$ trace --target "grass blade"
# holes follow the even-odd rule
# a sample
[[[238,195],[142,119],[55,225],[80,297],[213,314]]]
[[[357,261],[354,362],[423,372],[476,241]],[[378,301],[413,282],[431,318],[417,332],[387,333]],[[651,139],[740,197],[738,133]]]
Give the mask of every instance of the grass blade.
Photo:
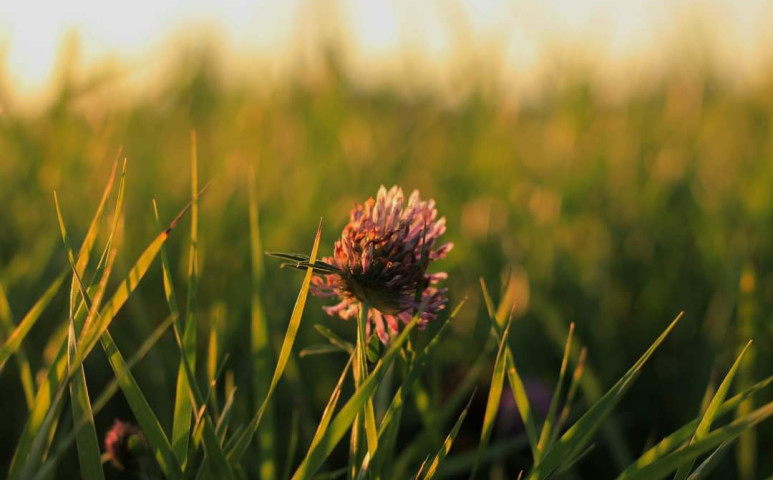
[[[71,432],[57,445],[56,449],[46,460],[31,480],[42,480],[50,477],[60,458],[64,455],[75,440],[76,435],[84,425],[84,423],[75,423]],[[173,321],[173,317],[168,317],[165,321],[158,325],[127,362],[127,366],[131,369],[141,360],[142,360],[157,342]],[[104,407],[119,389],[118,381],[114,377],[102,391],[92,404],[93,414],[97,415]]]
[[[558,380],[550,403],[547,415],[542,428],[537,446],[537,454],[536,463],[550,446],[549,442],[554,425],[557,408],[560,397],[562,393],[562,387],[564,382],[564,378],[567,370],[568,360],[570,354],[573,334],[575,326],[572,322],[569,327],[569,333],[567,337]]]
[[[631,472],[635,470],[640,469],[654,462],[689,440],[694,433],[701,419],[696,417],[696,419],[684,425],[663,439],[657,444],[646,451],[633,463],[621,473],[618,479],[622,479]],[[715,418],[720,417],[737,408],[742,402],[761,390],[773,383],[773,376],[770,376],[724,402],[718,409]]]
[[[506,359],[506,368],[507,376],[519,414],[524,424],[529,442],[534,458],[537,459],[537,447],[538,441],[536,424],[534,420],[531,406],[523,381],[516,368],[513,355],[508,345],[506,345],[507,352]],[[501,330],[504,323],[504,319],[500,322],[494,309],[493,302],[486,286],[485,280],[481,277],[480,281],[484,300],[491,323],[494,334],[498,342],[501,338],[502,332]]]
[[[446,438],[442,446],[430,463],[426,473],[423,478],[423,480],[430,480],[434,477],[438,470],[438,468],[450,451],[454,441],[464,421],[472,401],[472,396],[457,420],[454,426]]]
[[[19,376],[28,410],[32,408],[35,396],[35,385],[27,355],[25,349],[20,344],[15,354],[17,366],[19,370]],[[0,283],[0,332],[5,340],[12,335],[16,327],[12,312],[3,286]]]
[[[35,469],[40,460],[40,454],[47,449],[53,437],[53,429],[61,412],[64,389],[60,383],[68,372],[66,345],[61,345],[39,387],[33,404],[12,458],[8,476],[9,479],[19,478]],[[18,349],[22,341],[39,317],[45,307],[57,292],[67,273],[60,275],[22,320],[17,328],[0,350],[0,370],[8,357]],[[105,205],[113,186],[117,163],[115,163],[98,208],[91,221],[76,261],[76,270],[82,273],[85,269],[92,249],[96,239]],[[82,363],[76,359],[75,364]]]
[[[0,372],[9,358],[18,351],[24,339],[58,291],[62,284],[66,276],[66,271],[57,277],[24,317],[18,325],[8,337],[0,348]]]
[[[540,463],[535,465],[531,473],[527,478],[534,479],[540,479],[545,478],[562,466],[567,459],[573,458],[583,450],[601,424],[609,415],[641,371],[641,369],[657,348],[661,344],[683,316],[682,312],[677,316],[665,330],[613,387],[581,417],[573,425],[546,454]]]
[[[501,400],[502,393],[504,386],[507,360],[506,359],[509,355],[509,350],[507,346],[507,342],[514,315],[511,314],[500,340],[496,360],[494,366],[491,383],[488,394],[487,401],[478,449],[478,459],[486,449],[492,432]],[[471,480],[475,477],[478,467],[478,462],[477,460],[470,476]]]
[[[96,311],[106,288],[109,275],[115,255],[112,255],[96,288],[96,304],[92,304],[88,293],[88,289],[81,283],[74,256],[70,245],[69,238],[58,201],[55,193],[55,202],[62,238],[73,273],[73,281],[71,287],[67,351],[68,369],[72,372],[72,378],[69,384],[73,422],[77,425],[83,424],[76,435],[76,440],[81,476],[86,480],[101,480],[105,478],[101,463],[101,455],[84,371],[81,364],[73,364],[73,360],[77,347],[76,339],[83,325],[85,315],[76,315],[74,304],[77,299],[76,292],[76,279],[81,292],[83,304],[88,312]]]
[[[344,368],[333,391],[323,412],[314,435],[311,442],[311,447],[316,446],[319,442],[327,429],[335,411],[336,406],[341,394],[344,381],[349,370],[354,360],[354,354],[352,354]]]
[[[167,478],[178,479],[182,477],[182,471],[167,437],[156,416],[146,399],[118,348],[107,330],[101,337],[102,346],[119,384],[140,427],[148,441],[150,447],[162,471]]]
[[[687,480],[700,480],[706,478],[706,476],[710,474],[724,456],[732,442],[729,440],[723,443],[702,462],[693,472],[688,478]]]
[[[183,353],[194,374],[196,366],[196,320],[195,309],[196,291],[198,279],[198,170],[196,136],[195,132],[191,132],[191,226],[188,263],[188,284],[185,320],[182,332],[183,338]],[[193,408],[190,402],[188,379],[183,367],[181,358],[177,379],[173,420],[172,436],[171,440],[174,451],[181,466],[185,468],[187,457]]]
[[[298,330],[308,294],[313,271],[310,266],[307,271],[297,298],[280,352],[276,367],[265,399],[243,432],[235,441],[228,454],[229,461],[235,462],[239,460],[246,450],[259,426],[269,401],[283,373],[289,359]],[[310,263],[314,263],[317,257],[322,226],[322,222],[320,219],[310,257]]]
[[[717,413],[719,408],[724,401],[736,372],[739,368],[744,355],[753,342],[750,340],[741,352],[723,380],[710,402],[703,416],[700,421],[690,442],[693,443],[706,435],[709,431]],[[694,464],[690,462],[678,468],[675,476],[675,480],[685,480]]]
[[[270,330],[263,306],[261,295],[264,275],[263,252],[260,232],[259,211],[255,174],[251,168],[249,179],[249,214],[250,236],[251,270],[252,275],[251,296],[251,319],[250,328],[252,368],[252,395],[254,408],[260,408],[260,402],[267,397],[270,385],[267,373],[271,368],[272,354],[269,341],[270,337]],[[258,431],[258,454],[260,478],[268,480],[276,477],[275,453],[276,424],[272,405],[269,403],[266,407],[265,417],[262,428]]]
[[[641,468],[636,468],[621,476],[617,479],[634,480],[654,480],[662,478],[675,470],[680,466],[687,463],[727,442],[732,441],[755,426],[773,415],[773,401],[754,411],[733,421],[729,425],[716,429],[697,441],[682,449],[677,450]]]

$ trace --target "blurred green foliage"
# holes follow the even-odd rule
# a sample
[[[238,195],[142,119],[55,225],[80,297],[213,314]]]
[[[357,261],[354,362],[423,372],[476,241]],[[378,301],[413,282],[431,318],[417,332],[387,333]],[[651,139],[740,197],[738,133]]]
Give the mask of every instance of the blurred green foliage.
[[[742,91],[728,87],[709,72],[674,72],[613,102],[583,75],[547,82],[541,94],[513,105],[499,89],[485,88],[471,79],[470,94],[452,106],[430,95],[358,89],[333,60],[313,78],[296,78],[269,94],[222,82],[207,59],[177,71],[157,93],[122,108],[90,89],[77,89],[65,82],[57,101],[43,112],[29,116],[5,111],[0,118],[0,278],[18,320],[67,263],[58,235],[51,191],[57,190],[73,238],[82,237],[120,146],[128,160],[125,239],[117,268],[126,269],[156,232],[150,199],[157,198],[163,222],[169,220],[189,198],[189,130],[198,132],[201,183],[213,181],[201,202],[200,232],[199,339],[207,339],[210,319],[223,318],[219,340],[238,384],[249,385],[250,250],[247,183],[251,165],[256,169],[263,247],[268,250],[308,252],[319,217],[325,217],[321,254],[329,254],[351,206],[374,194],[379,186],[397,184],[435,198],[456,249],[437,267],[448,271],[452,304],[469,295],[470,301],[453,325],[427,383],[439,403],[481,351],[488,332],[478,281],[484,277],[497,298],[507,289],[517,305],[511,341],[521,374],[553,387],[561,356],[561,340],[550,337],[546,319],[577,323],[577,338],[589,348],[588,361],[605,390],[645,349],[680,309],[687,315],[619,408],[616,419],[627,450],[636,456],[648,441],[695,417],[708,380],[724,374],[741,345],[754,336],[753,379],[770,375],[773,357],[773,171],[773,79]],[[278,393],[277,418],[289,419],[291,407],[300,409],[302,438],[307,442],[345,359],[327,356],[295,359]],[[110,329],[122,349],[131,353],[166,314],[160,268],[155,268]],[[153,351],[137,368],[137,376],[164,426],[171,425],[176,359],[171,337],[166,348]],[[263,296],[275,346],[280,343],[301,277],[267,260]],[[23,423],[24,398],[16,370],[8,368],[0,379],[0,471],[4,471]],[[320,322],[353,340],[355,324],[327,318],[314,298],[307,308],[298,341],[301,348],[322,341],[311,325]],[[66,314],[64,294],[25,343],[35,370],[52,329]],[[607,478],[617,471],[602,437],[579,471],[590,478]],[[170,239],[171,264],[183,286],[188,261],[184,232]],[[112,373],[97,353],[85,363],[91,385],[98,392]],[[129,412],[120,395],[96,419],[100,433]],[[471,411],[468,442],[461,433],[457,445],[474,445],[484,408]],[[759,452],[773,450],[773,429],[765,424],[756,432]],[[773,457],[759,455],[759,475],[773,473]],[[734,475],[732,453],[718,475]],[[423,428],[417,419],[406,416],[407,431]],[[741,321],[738,307],[742,289],[746,306]],[[243,398],[238,408],[247,413],[253,404]]]

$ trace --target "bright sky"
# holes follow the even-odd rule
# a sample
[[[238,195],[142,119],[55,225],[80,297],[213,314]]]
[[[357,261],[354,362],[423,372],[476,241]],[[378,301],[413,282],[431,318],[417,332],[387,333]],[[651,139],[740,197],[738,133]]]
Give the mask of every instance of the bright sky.
[[[109,61],[119,62],[140,76],[176,59],[173,46],[211,36],[228,54],[224,62],[235,67],[250,59],[276,77],[291,63],[311,52],[321,36],[333,35],[345,41],[350,69],[366,82],[405,73],[406,51],[418,72],[430,81],[442,81],[458,54],[489,52],[504,60],[505,71],[522,73],[536,70],[552,52],[563,51],[592,57],[611,72],[632,61],[662,59],[675,54],[673,45],[707,42],[715,58],[727,64],[728,71],[752,78],[764,62],[773,62],[773,2],[769,0],[429,0],[131,0],[1,0],[0,5],[0,60],[6,92],[14,103],[21,103],[50,94],[51,82],[67,36],[77,31],[79,49],[78,68],[87,70]]]

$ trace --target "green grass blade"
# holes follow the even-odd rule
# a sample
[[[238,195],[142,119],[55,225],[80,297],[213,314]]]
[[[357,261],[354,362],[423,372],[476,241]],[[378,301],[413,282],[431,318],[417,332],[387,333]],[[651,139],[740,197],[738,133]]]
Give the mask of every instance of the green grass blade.
[[[24,339],[58,291],[66,277],[66,271],[57,277],[24,317],[19,323],[0,348],[0,372],[11,355],[18,351]]]
[[[551,433],[551,437],[549,441],[549,445],[553,444],[562,430],[564,425],[568,419],[576,395],[582,380],[586,358],[587,358],[587,348],[583,347],[580,352],[572,377],[565,403],[555,427]]]
[[[704,479],[709,475],[722,459],[733,441],[728,440],[723,443],[702,462],[690,475],[687,480],[700,480]]]
[[[569,459],[573,458],[584,449],[602,423],[611,413],[638,375],[641,369],[657,348],[661,344],[683,316],[681,312],[646,351],[612,388],[581,417],[560,438],[551,450],[547,452],[540,463],[535,465],[528,479],[540,479],[545,478],[558,469]]]
[[[183,338],[183,354],[195,375],[196,366],[196,294],[198,279],[198,166],[196,137],[195,132],[191,132],[191,209],[191,225],[188,264],[188,278],[185,319],[182,332]],[[188,378],[182,365],[183,359],[181,358],[177,378],[171,442],[179,463],[185,468],[187,458],[193,408],[190,401]]]
[[[719,408],[724,401],[736,372],[740,365],[744,355],[753,342],[750,340],[741,352],[723,380],[710,402],[694,433],[690,443],[693,443],[706,435],[709,431],[717,413]],[[685,480],[692,469],[693,463],[690,462],[681,466],[677,471],[675,476],[675,480]]]
[[[355,346],[338,335],[330,329],[323,325],[317,324],[313,326],[319,333],[326,337],[331,344],[350,354],[354,351]]]
[[[100,337],[107,329],[115,316],[125,303],[144,277],[153,261],[168,238],[171,232],[188,209],[189,205],[184,207],[167,228],[156,237],[142,253],[118,287],[111,298],[101,310],[99,314],[97,323],[90,325],[86,324],[79,340],[75,358],[75,364],[81,363],[93,349]]]
[[[569,327],[569,332],[564,350],[559,376],[549,407],[547,415],[540,434],[537,446],[537,462],[548,448],[551,447],[549,443],[554,426],[556,413],[559,401],[562,394],[562,388],[566,372],[571,349],[573,333],[575,326],[572,322]]]
[[[102,468],[100,447],[96,432],[85,376],[83,369],[79,368],[70,382],[70,393],[73,422],[77,424],[84,423],[84,427],[79,429],[76,440],[81,476],[85,480],[99,480],[104,479],[104,473]],[[69,348],[70,355],[75,353],[75,331],[71,329]]]
[[[155,414],[146,399],[118,348],[107,330],[100,336],[102,346],[126,399],[141,429],[145,436],[157,462],[165,476],[170,479],[179,479],[183,475],[168,439]]]
[[[473,396],[471,397],[463,411],[461,413],[454,426],[447,436],[443,444],[430,463],[425,475],[424,474],[423,480],[431,480],[437,473],[439,467],[450,451],[454,441],[464,421],[471,404]]]
[[[313,268],[308,268],[295,304],[280,352],[275,370],[265,399],[243,432],[236,441],[228,453],[228,459],[232,462],[238,461],[247,449],[260,424],[268,403],[283,373],[289,359],[300,324],[308,293],[313,272]],[[321,235],[322,221],[320,221],[314,241],[310,257],[310,263],[314,263],[317,257]]]
[[[618,469],[623,469],[630,465],[635,458],[628,447],[627,442],[618,421],[614,416],[610,416],[601,426],[601,434],[605,437],[604,441],[611,454],[611,459]],[[551,303],[545,301],[536,295],[532,300],[530,309],[538,316],[542,323],[548,336],[553,339],[556,349],[563,350],[568,330],[556,309]],[[605,392],[598,377],[591,366],[586,364],[582,371],[582,380],[578,385],[583,395],[586,405],[592,405],[599,401]],[[581,354],[580,346],[574,346],[572,354],[572,359]]]
[[[662,478],[675,470],[680,466],[687,463],[727,442],[732,441],[761,422],[773,416],[773,401],[734,421],[728,425],[714,430],[699,440],[681,449],[675,451],[645,466],[633,469],[617,478],[621,480],[656,480]]]
[[[16,447],[9,470],[9,479],[20,478],[21,474],[28,475],[30,469],[34,469],[39,462],[39,453],[47,450],[53,436],[51,428],[55,426],[61,409],[64,390],[60,383],[68,372],[66,345],[61,345],[37,391],[34,403]],[[17,328],[0,349],[0,370],[9,355],[14,353],[39,317],[45,307],[52,299],[66,276],[66,272],[59,276],[22,320]],[[97,210],[91,221],[84,241],[80,249],[76,263],[76,270],[83,272],[87,265],[89,256],[95,242],[105,205],[112,189],[117,163],[115,163],[110,177]],[[82,363],[76,359],[75,364]]]
[[[264,309],[261,295],[264,275],[263,252],[260,232],[259,209],[255,176],[255,172],[251,169],[249,177],[249,213],[251,268],[252,279],[251,292],[251,321],[250,325],[252,369],[252,395],[254,408],[260,408],[260,402],[267,397],[270,386],[270,382],[267,373],[271,370],[272,354],[269,341],[270,337],[270,329]],[[276,477],[275,453],[276,425],[272,404],[266,406],[262,428],[258,431],[258,454],[260,478],[268,480]]]
[[[538,437],[536,423],[533,416],[533,413],[523,381],[515,365],[514,358],[509,346],[506,346],[508,353],[506,357],[506,368],[507,376],[518,411],[525,426],[525,428],[532,452],[533,457],[537,459],[537,451]],[[495,338],[500,341],[502,333],[502,327],[504,320],[500,321],[497,317],[492,300],[487,288],[485,281],[482,277],[480,280],[482,292],[489,317],[492,324],[492,329],[495,334]]]
[[[19,372],[19,376],[28,410],[32,408],[35,396],[35,384],[27,355],[23,345],[20,344],[15,354],[16,361]],[[0,283],[0,333],[4,340],[10,337],[13,333],[16,327],[12,312],[3,286]]]
[[[321,466],[324,461],[349,429],[358,413],[363,409],[367,399],[371,397],[394,359],[397,355],[410,334],[417,324],[419,318],[415,317],[412,321],[404,327],[403,332],[397,337],[376,366],[373,371],[342,408],[324,432],[316,445],[310,448],[306,456],[292,478],[296,480],[309,479]]]
[[[359,388],[368,374],[366,348],[367,350],[366,329],[369,307],[367,303],[362,302],[360,306],[360,314],[358,315],[357,330],[357,335],[356,358],[354,366],[355,380],[355,387]],[[376,426],[373,401],[370,397],[366,402],[362,414],[362,419],[369,458],[373,458],[378,447],[378,435]],[[360,454],[355,448],[354,455],[354,460],[359,462]]]
[[[352,354],[346,364],[330,397],[322,414],[313,438],[311,442],[311,447],[316,446],[319,442],[327,429],[335,411],[343,387],[344,381],[351,366],[354,360],[354,354]]]
[[[74,423],[73,428],[63,440],[58,443],[55,450],[46,460],[35,475],[31,480],[42,480],[49,477],[58,463],[61,457],[66,454],[69,448],[75,440],[76,435],[85,424]],[[146,338],[138,349],[127,362],[128,368],[133,369],[136,364],[143,359],[162,336],[174,320],[171,316],[158,325],[151,334]],[[96,415],[105,407],[119,389],[118,381],[114,377],[100,393],[92,404],[93,414]]]
[[[84,371],[81,364],[72,364],[77,346],[76,339],[83,325],[84,315],[76,315],[72,302],[70,308],[67,355],[69,371],[73,372],[69,387],[73,420],[74,424],[78,425],[83,424],[83,428],[79,428],[76,438],[80,469],[82,478],[86,480],[100,480],[105,478],[101,463],[101,455]],[[78,298],[74,295],[76,279],[82,295],[86,311],[95,311],[107,285],[107,280],[115,255],[111,256],[104,275],[96,289],[97,304],[92,307],[88,291],[80,281],[73,253],[69,242],[69,238],[57,199],[56,208],[63,240],[73,273],[73,284],[71,288],[71,302]]]
[[[644,467],[652,463],[688,441],[694,433],[701,419],[697,418],[692,421],[684,425],[666,437],[642,454],[638,459],[622,472],[618,478],[623,478],[630,472]],[[773,383],[773,375],[757,383],[748,389],[742,392],[737,394],[723,403],[718,409],[715,418],[720,417],[737,408],[742,402],[761,390]]]
[[[513,317],[512,314],[506,326],[499,342],[499,346],[491,380],[480,438],[478,449],[478,459],[486,449],[493,429],[500,403],[505,380],[507,360],[506,359],[509,355],[509,350],[507,344],[510,329],[512,325]],[[469,479],[474,479],[477,472],[478,466],[477,460]]]

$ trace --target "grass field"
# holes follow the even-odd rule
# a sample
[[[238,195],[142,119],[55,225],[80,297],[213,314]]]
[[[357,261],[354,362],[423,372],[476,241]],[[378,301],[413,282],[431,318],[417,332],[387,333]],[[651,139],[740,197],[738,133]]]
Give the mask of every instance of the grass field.
[[[323,325],[360,351],[356,322],[329,317],[320,308],[332,302],[309,295],[289,357],[279,356],[291,319],[305,277],[262,251],[310,253],[322,217],[319,256],[329,256],[352,207],[393,184],[435,200],[455,248],[431,270],[448,272],[449,307],[441,318],[407,337],[369,394],[357,398],[351,374],[343,384],[339,405],[361,397],[354,431],[369,429],[368,404],[379,423],[404,377],[416,369],[417,381],[407,390],[388,435],[365,478],[412,478],[429,455],[424,473],[476,388],[447,458],[439,457],[437,478],[468,478],[477,463],[477,478],[515,478],[535,462],[510,388],[512,359],[529,395],[538,434],[557,382],[570,323],[575,324],[563,392],[566,396],[582,346],[588,353],[566,426],[578,421],[575,440],[556,439],[530,478],[540,478],[582,456],[560,474],[567,478],[614,478],[651,446],[696,417],[708,420],[693,442],[732,431],[734,418],[761,421],[720,452],[708,478],[764,479],[773,474],[773,393],[764,387],[712,424],[712,408],[773,374],[773,79],[747,90],[732,89],[707,72],[675,71],[613,103],[589,79],[547,83],[541,95],[513,106],[495,89],[472,86],[466,99],[450,107],[433,96],[357,89],[334,64],[315,81],[293,81],[269,95],[220,82],[206,65],[181,71],[150,97],[119,108],[95,92],[65,83],[58,100],[40,114],[24,115],[5,110],[0,117],[0,307],[3,324],[0,381],[0,470],[11,479],[42,471],[41,478],[101,478],[95,453],[116,418],[138,423],[157,458],[177,458],[178,469],[148,460],[149,477],[196,478],[233,474],[238,478],[299,478],[321,415],[349,357],[314,327]],[[90,259],[77,266],[84,284],[74,281],[54,202],[55,190],[75,263],[115,161],[119,168]],[[333,422],[324,435],[343,434],[317,472],[338,472],[356,458],[356,468],[370,445],[350,446],[349,424]],[[210,185],[165,241],[164,250],[176,298],[171,319],[165,285],[152,201],[156,199],[161,224],[166,226],[206,183]],[[156,245],[145,275],[114,317],[95,307],[108,304],[148,245]],[[66,278],[17,349],[6,339],[62,272]],[[623,395],[612,388],[682,310],[684,315]],[[288,360],[254,436],[242,438],[247,455],[229,455],[264,400],[279,357]],[[449,312],[466,298],[422,369],[409,360],[432,340]],[[41,422],[49,404],[60,408],[39,428],[31,428],[33,396],[48,385],[54,389],[37,404]],[[207,405],[199,433],[189,440],[191,398]],[[124,364],[108,362],[103,352],[118,348],[126,361],[140,351],[132,382]],[[580,417],[594,406],[619,394],[619,403],[607,416]],[[97,412],[97,399],[115,377],[124,382]],[[69,361],[72,377],[65,382],[45,380],[52,364],[63,376]],[[30,427],[29,457],[10,464]],[[755,340],[724,386],[722,382],[748,340]],[[498,321],[490,321],[480,279],[490,293]],[[191,364],[187,373],[172,330],[176,329]],[[160,324],[167,329],[146,353],[142,348]],[[132,478],[106,463],[103,478]],[[148,402],[144,420],[138,419],[138,395]],[[697,453],[696,468],[721,442]],[[125,195],[119,196],[123,157],[126,161]],[[510,310],[514,318],[504,343],[500,342]],[[191,131],[196,131],[196,158],[191,161]],[[214,425],[225,410],[228,429]],[[190,388],[186,373],[195,375],[199,388]],[[155,448],[168,436],[172,451]],[[672,449],[690,440],[694,426]]]

